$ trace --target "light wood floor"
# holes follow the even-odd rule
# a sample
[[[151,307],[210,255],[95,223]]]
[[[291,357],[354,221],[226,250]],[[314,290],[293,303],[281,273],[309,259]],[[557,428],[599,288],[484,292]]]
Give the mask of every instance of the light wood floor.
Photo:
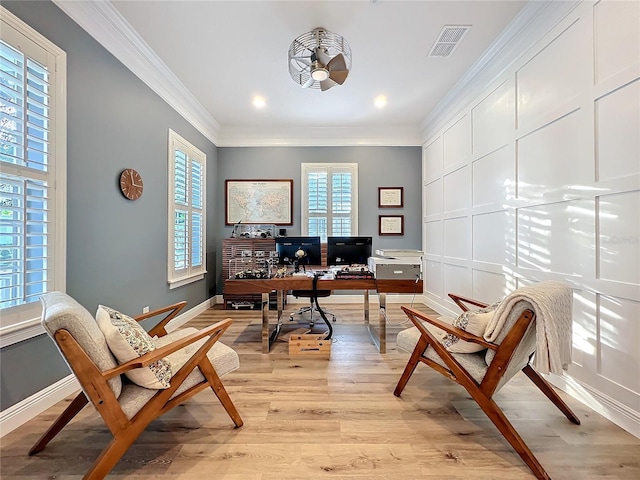
[[[400,399],[391,394],[409,355],[395,350],[395,333],[408,324],[390,328],[388,354],[379,355],[362,324],[361,307],[325,303],[326,308],[337,314],[331,359],[289,357],[286,343],[278,341],[270,355],[261,354],[259,312],[210,309],[189,324],[200,327],[229,316],[237,320],[222,340],[239,352],[241,368],[222,379],[246,424],[236,430],[211,391],[205,391],[152,423],[113,470],[110,479],[203,479],[258,480],[315,479],[532,479],[532,474],[462,388],[421,364]],[[640,479],[640,441],[565,394],[564,398],[583,421],[581,426],[572,425],[521,373],[497,394],[496,400],[554,479]],[[111,437],[93,409],[87,408],[39,454],[30,458],[26,452],[65,405],[63,401],[0,440],[2,480],[52,479],[61,480],[80,479]],[[389,323],[399,324],[405,318],[397,305],[389,306]]]

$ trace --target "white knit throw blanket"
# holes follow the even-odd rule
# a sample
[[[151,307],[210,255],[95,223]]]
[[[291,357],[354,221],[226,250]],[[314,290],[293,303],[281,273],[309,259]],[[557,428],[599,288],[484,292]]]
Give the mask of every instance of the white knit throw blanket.
[[[485,340],[492,342],[496,340],[513,306],[518,302],[523,300],[530,303],[535,313],[536,331],[536,351],[534,363],[534,368],[541,373],[553,373],[561,375],[563,370],[567,370],[571,362],[572,332],[572,315],[573,293],[572,289],[563,283],[552,281],[545,281],[529,286],[522,287],[509,294],[500,304],[496,310],[492,319],[487,326],[484,336]]]

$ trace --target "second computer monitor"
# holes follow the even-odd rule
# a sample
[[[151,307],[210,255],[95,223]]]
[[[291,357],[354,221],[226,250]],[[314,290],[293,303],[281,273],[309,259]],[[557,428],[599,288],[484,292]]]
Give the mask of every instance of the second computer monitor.
[[[368,259],[372,253],[372,237],[359,236],[339,237],[335,237],[329,236],[327,240],[327,265],[331,266],[338,265],[347,265],[362,264],[367,265]]]
[[[301,266],[309,265],[318,266],[322,265],[320,236],[302,236],[300,237],[279,237],[275,239],[276,245],[276,249],[279,259],[279,264],[284,265],[293,265],[297,259]],[[298,258],[295,253],[301,250],[304,252],[304,256]]]

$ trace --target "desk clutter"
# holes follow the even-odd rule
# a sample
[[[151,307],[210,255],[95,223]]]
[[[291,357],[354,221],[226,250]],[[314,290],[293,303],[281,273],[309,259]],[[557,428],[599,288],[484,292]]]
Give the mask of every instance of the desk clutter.
[[[228,267],[228,279],[260,279],[283,278],[290,276],[299,276],[312,278],[317,276],[321,279],[374,279],[374,273],[370,270],[368,265],[362,264],[345,265],[326,268],[292,262],[289,257],[281,258],[277,250],[253,250],[245,245],[239,245],[232,249]]]
[[[223,255],[222,264],[224,308],[261,308],[265,300],[259,292],[262,287],[257,285],[250,287],[232,286],[228,282],[236,280],[266,281],[273,279],[297,280],[305,278],[327,281],[336,280],[372,281],[376,280],[395,281],[413,280],[417,286],[422,277],[422,252],[417,250],[378,250],[373,254],[371,237],[329,237],[322,243],[319,236],[310,237],[292,236],[273,236],[274,230],[265,225],[247,226],[237,229],[235,237],[223,240]],[[275,306],[277,302],[276,290],[272,290],[269,295],[269,306]],[[262,235],[265,231],[272,234]]]

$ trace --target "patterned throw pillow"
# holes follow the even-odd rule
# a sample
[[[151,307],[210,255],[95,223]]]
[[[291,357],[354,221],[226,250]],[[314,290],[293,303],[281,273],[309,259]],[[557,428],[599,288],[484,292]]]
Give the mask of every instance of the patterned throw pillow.
[[[96,322],[105,336],[108,345],[113,354],[119,362],[124,363],[156,349],[152,338],[134,319],[107,306],[99,305],[96,314]],[[147,367],[138,368],[125,372],[126,376],[133,382],[140,386],[151,389],[165,389],[169,387],[172,374],[169,362],[163,358],[151,364]]]
[[[452,323],[452,325],[480,337],[484,335],[487,325],[492,318],[495,310],[501,302],[497,302],[484,308],[476,310],[468,310],[457,317]],[[448,351],[458,353],[473,353],[485,350],[485,347],[475,343],[463,341],[458,337],[452,334],[447,334],[442,338],[442,343]]]

